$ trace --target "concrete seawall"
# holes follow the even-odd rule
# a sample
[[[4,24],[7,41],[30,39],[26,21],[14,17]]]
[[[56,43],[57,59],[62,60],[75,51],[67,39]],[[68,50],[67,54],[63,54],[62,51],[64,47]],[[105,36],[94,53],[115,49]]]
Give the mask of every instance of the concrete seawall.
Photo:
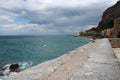
[[[113,51],[109,42],[107,39],[99,39],[101,40],[97,40],[93,43],[89,43],[81,47],[76,48],[75,50],[71,51],[68,53],[55,59],[48,61],[45,62],[37,65],[31,68],[21,72],[15,75],[9,77],[3,80],[120,80],[120,68],[119,63],[114,55]]]

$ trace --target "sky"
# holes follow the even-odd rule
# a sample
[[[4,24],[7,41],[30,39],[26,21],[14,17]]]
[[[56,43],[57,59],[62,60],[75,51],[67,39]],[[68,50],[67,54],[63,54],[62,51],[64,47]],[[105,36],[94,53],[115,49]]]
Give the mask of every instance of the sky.
[[[109,7],[115,4],[118,0],[0,0],[0,35],[52,35],[71,34],[75,34],[81,32],[79,31],[84,31],[93,27],[96,27],[101,19],[104,9],[105,10]]]

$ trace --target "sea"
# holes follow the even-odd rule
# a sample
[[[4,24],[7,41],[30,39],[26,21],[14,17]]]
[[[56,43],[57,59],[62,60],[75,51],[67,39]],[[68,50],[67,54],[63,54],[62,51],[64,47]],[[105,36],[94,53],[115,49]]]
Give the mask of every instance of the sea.
[[[86,38],[75,37],[66,35],[41,35],[37,36],[25,35],[11,35],[7,36],[7,35],[5,36],[0,36],[0,80],[2,80],[2,78],[7,76],[10,75],[10,71],[9,68],[11,64],[15,64],[15,63],[19,64],[20,68],[21,71],[31,67],[38,64],[46,61],[49,60],[56,58],[78,47],[88,43],[89,41],[90,43],[90,39]]]

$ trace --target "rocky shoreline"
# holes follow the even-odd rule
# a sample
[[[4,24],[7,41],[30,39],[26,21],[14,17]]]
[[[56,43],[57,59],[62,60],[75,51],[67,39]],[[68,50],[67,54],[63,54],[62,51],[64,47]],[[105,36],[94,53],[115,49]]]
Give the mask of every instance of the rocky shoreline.
[[[26,70],[19,73],[13,76],[11,76],[4,80],[36,80],[34,79],[38,78],[38,80],[43,80],[49,77],[50,77],[51,74],[55,73],[55,71],[59,70],[59,69],[63,67],[61,66],[66,67],[63,65],[67,65],[66,68],[72,65],[72,63],[76,62],[77,65],[78,63],[78,61],[74,61],[74,59],[77,60],[78,58],[79,62],[82,62],[78,65],[81,65],[87,60],[89,52],[92,50],[91,47],[92,49],[92,45],[94,48],[97,46],[93,46],[94,45],[98,45],[97,44],[89,43],[81,47],[76,48],[75,50],[71,51],[68,53],[64,54],[64,55],[52,60],[44,62],[45,63],[38,64],[38,65]],[[69,74],[70,72],[69,77],[70,75],[71,73],[72,75],[71,70],[69,73],[69,69],[68,72]],[[88,49],[90,50],[85,50]],[[75,69],[70,69],[73,70]],[[84,56],[83,54],[84,52]],[[64,71],[63,69],[62,71]],[[80,57],[82,58],[79,58]],[[63,72],[62,73],[63,75]]]
[[[38,65],[12,76],[10,76],[3,80],[99,80],[97,79],[101,80],[105,79],[106,80],[116,80],[120,79],[120,77],[116,75],[118,75],[120,74],[120,70],[118,70],[119,66],[117,65],[120,63],[118,63],[111,47],[108,40],[106,39],[99,39],[94,42],[89,43],[81,47],[76,48],[75,50],[71,51],[68,53],[62,56],[52,60],[44,62],[45,63],[38,64]],[[108,70],[103,70],[99,71],[100,66],[102,66],[103,69],[107,69]],[[109,76],[105,77],[107,75],[100,75],[103,74],[107,74]],[[100,64],[102,63],[106,63],[104,65]],[[111,65],[115,64],[114,65],[114,67]],[[115,67],[116,67],[115,69],[117,70],[114,70],[114,68]],[[94,70],[91,69],[95,68],[94,69]],[[110,73],[113,72],[112,74]],[[95,65],[92,65],[93,64]],[[115,71],[112,71],[113,70]],[[114,76],[115,75],[117,76]]]

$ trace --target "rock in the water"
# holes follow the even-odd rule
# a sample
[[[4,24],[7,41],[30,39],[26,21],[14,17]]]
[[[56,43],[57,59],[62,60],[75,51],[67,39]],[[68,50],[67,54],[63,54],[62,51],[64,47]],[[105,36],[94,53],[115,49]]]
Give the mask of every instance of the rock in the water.
[[[10,70],[10,72],[18,72],[19,66],[18,64],[11,64],[9,68]]]

